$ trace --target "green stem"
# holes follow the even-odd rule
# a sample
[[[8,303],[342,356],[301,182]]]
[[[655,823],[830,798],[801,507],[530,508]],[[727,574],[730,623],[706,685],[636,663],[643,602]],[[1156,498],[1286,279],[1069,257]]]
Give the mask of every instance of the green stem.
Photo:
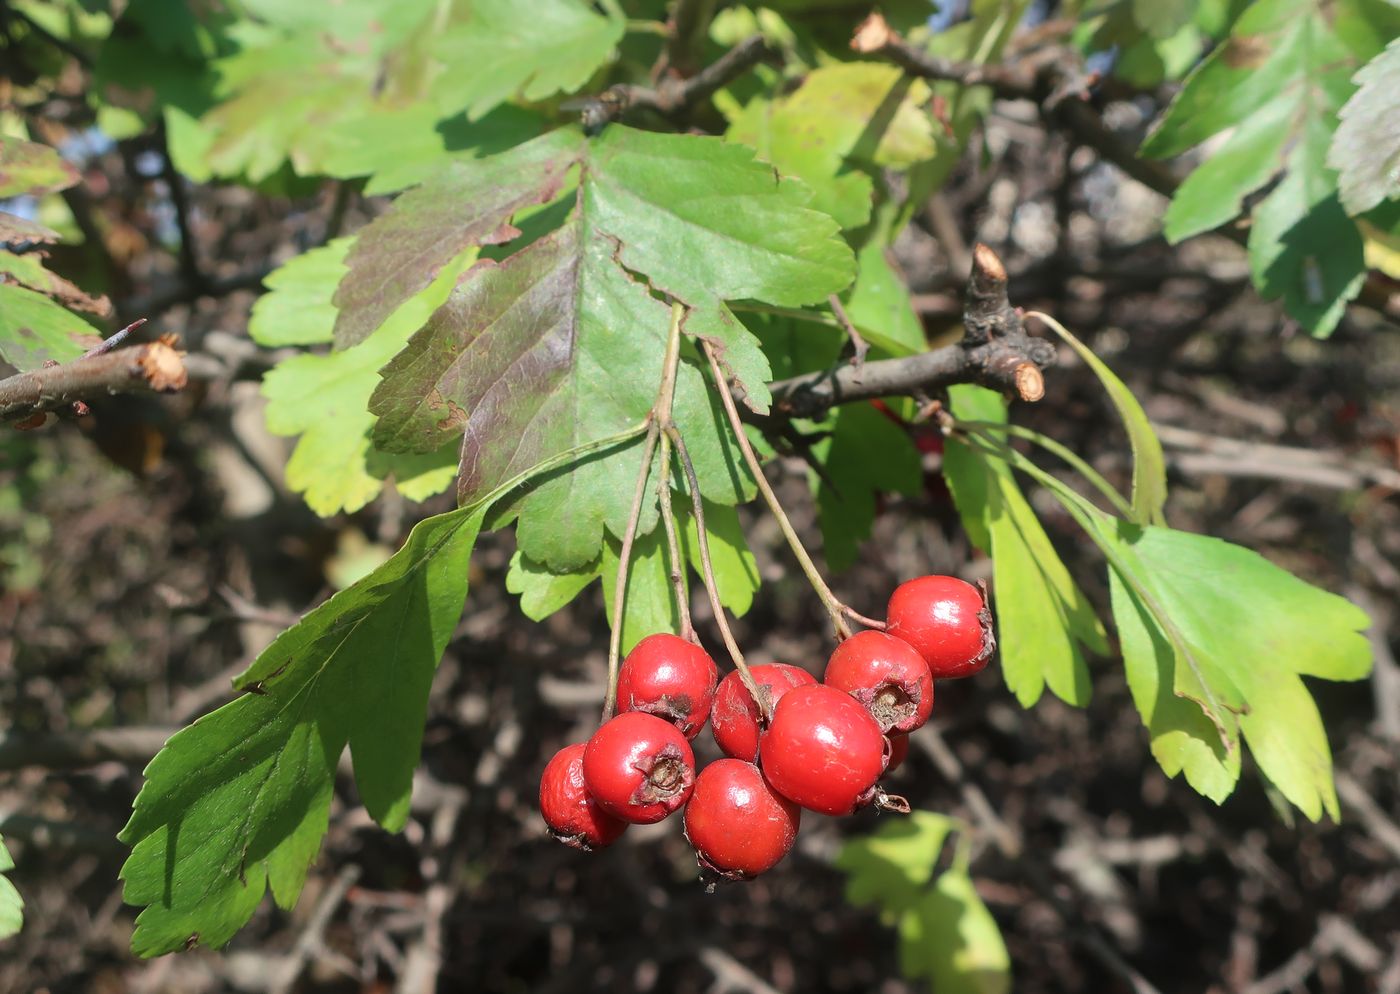
[[[679,636],[689,641],[697,642],[689,607],[689,599],[685,581],[685,562],[681,554],[677,525],[674,514],[670,474],[672,443],[669,431],[663,431],[660,440],[658,499],[667,541],[671,582],[680,628]]]
[[[729,626],[726,614],[720,600],[709,550],[703,503],[696,474],[689,454],[679,430],[674,424],[667,429],[682,465],[690,494],[697,533],[697,546],[701,561],[702,576],[715,620],[723,641],[743,684],[754,701],[765,725],[771,716],[771,706],[755,682]]]
[[[647,417],[647,433],[635,486],[633,501],[619,552],[618,570],[614,588],[614,598],[609,645],[607,686],[601,721],[607,721],[615,714],[620,653],[627,584],[630,568],[631,553],[639,523],[656,444],[662,431],[671,424],[675,384],[678,372],[680,349],[680,326],[684,313],[683,304],[673,303],[661,378],[655,401]],[[667,473],[663,464],[662,477],[664,482]]]
[[[1131,519],[1134,515],[1128,502],[1108,481],[1083,459],[1059,442],[1032,429],[1002,422],[970,421],[955,419],[953,423],[955,429],[965,429],[990,438],[991,432],[1003,432],[1032,442],[1064,461],[1100,492],[1109,503],[1124,517]]]
[[[838,641],[850,638],[851,632],[844,618],[850,611],[835,597],[806,550],[763,473],[761,466],[747,436],[725,376],[709,343],[702,341],[702,346],[709,361],[714,379],[737,442],[760,491],[774,516],[808,580],[829,614]]]
[[[621,544],[614,593],[613,612],[609,644],[607,688],[600,723],[605,723],[614,716],[616,705],[620,650],[626,591],[632,549],[638,525],[653,455],[659,433],[654,417],[650,423],[643,449],[641,465],[637,476],[632,506]]]

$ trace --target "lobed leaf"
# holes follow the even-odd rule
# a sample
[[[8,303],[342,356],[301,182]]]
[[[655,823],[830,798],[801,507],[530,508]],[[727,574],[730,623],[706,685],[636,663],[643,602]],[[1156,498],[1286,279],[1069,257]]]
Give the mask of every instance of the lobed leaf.
[[[1378,205],[1384,200],[1400,196],[1400,116],[1396,112],[1396,93],[1400,91],[1400,39],[1395,39],[1387,48],[1359,70],[1353,80],[1358,88],[1339,112],[1340,122],[1332,139],[1327,158],[1328,165],[1339,172],[1341,201],[1350,215],[1360,214]]]
[[[513,0],[458,0],[434,50],[445,66],[431,89],[443,117],[464,110],[475,120],[517,94],[532,102],[579,89],[609,59],[626,28],[622,18],[602,16],[582,0],[534,0],[526,5]]]
[[[75,359],[100,340],[90,324],[44,295],[22,287],[0,282],[0,358],[22,372],[41,368],[46,361],[63,362]]]
[[[1073,580],[1005,462],[984,457],[954,438],[945,443],[943,471],[970,539],[993,559],[993,588],[1001,668],[1006,685],[1024,708],[1036,704],[1047,684],[1054,695],[1075,706],[1086,706],[1092,691],[1084,650],[1107,655],[1107,635],[1084,594]],[[950,389],[955,416],[968,420],[1005,421],[1005,403],[995,392],[964,384]]]
[[[244,695],[175,734],[145,770],[146,780],[120,838],[133,848],[121,872],[125,901],[146,907],[138,917],[131,948],[142,956],[159,955],[199,942],[217,948],[248,920],[268,887],[281,908],[294,904],[325,832],[337,761],[348,743],[361,797],[374,819],[394,831],[405,823],[433,673],[460,615],[467,590],[468,560],[485,513],[477,506],[420,521],[398,553],[365,578],[331,598],[277,638],[235,682]]]
[[[933,887],[923,894],[915,906],[904,913],[899,922],[901,971],[908,978],[928,978],[937,994],[1009,994],[1012,988],[1009,954],[996,922],[965,871],[950,869],[939,876]]]
[[[0,940],[15,935],[21,929],[23,921],[23,899],[8,877],[3,875],[14,869],[15,864],[4,843],[3,837],[0,837]]]
[[[0,134],[0,199],[21,196],[39,196],[68,188],[79,182],[80,176],[76,167],[65,161],[55,149],[50,146]]]

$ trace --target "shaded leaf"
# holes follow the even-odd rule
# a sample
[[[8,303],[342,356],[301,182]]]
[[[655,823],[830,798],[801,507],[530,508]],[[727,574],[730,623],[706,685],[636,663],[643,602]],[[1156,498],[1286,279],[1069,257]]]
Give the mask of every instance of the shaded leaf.
[[[548,201],[558,193],[580,147],[581,135],[562,129],[488,158],[453,163],[423,186],[400,196],[390,210],[360,230],[347,260],[348,271],[333,299],[339,311],[335,331],[336,346],[344,349],[364,340],[403,302],[430,284],[442,267],[470,246],[508,241],[517,233],[508,223],[512,215],[527,206]]]
[[[928,977],[936,994],[1007,994],[1011,989],[1010,959],[997,923],[978,894],[966,872],[950,869],[939,876],[933,887],[921,896],[916,905],[902,915],[899,923],[901,970],[909,978]]]
[[[1400,115],[1397,111],[1397,95],[1400,91],[1400,38],[1358,71],[1353,81],[1358,88],[1339,112],[1340,122],[1332,139],[1327,158],[1328,164],[1339,172],[1341,201],[1350,215],[1360,214],[1400,194]]]
[[[146,780],[120,838],[134,848],[121,871],[126,902],[146,906],[138,917],[131,948],[147,957],[182,948],[191,940],[216,948],[249,919],[269,885],[279,906],[289,909],[295,902],[325,832],[337,761],[346,744],[350,747],[361,797],[373,817],[388,828],[399,829],[407,816],[412,773],[418,761],[429,686],[436,665],[460,615],[466,593],[468,561],[484,511],[466,508],[420,522],[399,553],[364,579],[331,598],[277,638],[235,683],[248,693],[175,734],[145,770]]]
[[[844,303],[847,316],[870,345],[894,356],[908,355],[926,350],[926,342],[923,324],[913,308],[907,283],[894,269],[888,255],[887,239],[889,232],[882,219],[881,229],[861,246],[857,253],[858,273]]]
[[[5,846],[3,837],[0,837],[0,940],[14,935],[21,929],[23,920],[23,899],[5,873],[14,869],[14,863]]]
[[[887,419],[870,404],[845,404],[835,409],[823,425],[831,434],[812,446],[811,452],[823,472],[809,471],[809,483],[816,494],[825,559],[832,570],[841,571],[855,563],[861,543],[870,536],[876,514],[877,494],[896,491],[913,497],[923,489],[920,456],[904,430]]]
[[[836,218],[845,229],[859,227],[869,219],[874,188],[871,176],[853,165],[907,168],[934,157],[938,147],[931,118],[923,107],[930,97],[927,85],[902,73],[897,67],[871,62],[825,65],[807,74],[798,90],[776,100],[757,97],[734,119],[725,137],[750,146],[782,173],[800,178],[814,190],[812,206]]]
[[[848,838],[835,860],[835,865],[848,875],[845,891],[847,901],[856,906],[875,905],[881,909],[887,921],[892,922],[902,913],[916,906],[932,877],[935,865],[954,824],[949,818],[929,811],[915,810],[909,816],[883,824],[872,835]]]
[[[68,188],[79,182],[80,176],[76,167],[62,159],[58,152],[50,146],[0,134],[0,199],[25,195],[38,196]]]
[[[736,509],[706,500],[704,504],[707,539],[715,582],[721,604],[738,617],[746,614],[761,583],[755,558],[751,552]],[[696,576],[703,580],[703,566],[700,558],[697,526],[693,517],[681,504],[688,501],[688,495],[677,493],[676,517],[683,552]]]
[[[530,560],[517,550],[512,557],[506,579],[507,590],[520,596],[521,611],[531,620],[540,621],[557,611],[570,602],[601,574],[601,561],[592,563],[571,572],[556,573]]]
[[[631,560],[628,574],[622,623],[621,650],[624,654],[649,634],[661,632],[676,633],[679,627],[679,616],[676,609],[667,558],[666,542],[662,529],[656,527],[650,534],[637,536],[631,551]],[[613,616],[615,587],[619,565],[620,542],[610,537],[604,544],[601,555],[601,576],[605,605],[610,623]]]
[[[0,282],[0,358],[22,372],[40,368],[46,361],[65,362],[76,358],[100,340],[91,325],[45,296],[27,289]]]
[[[111,313],[111,302],[104,296],[95,298],[87,294],[69,280],[51,271],[42,263],[43,253],[30,253],[18,255],[0,250],[0,282],[18,285],[48,296],[66,307],[105,316]]]

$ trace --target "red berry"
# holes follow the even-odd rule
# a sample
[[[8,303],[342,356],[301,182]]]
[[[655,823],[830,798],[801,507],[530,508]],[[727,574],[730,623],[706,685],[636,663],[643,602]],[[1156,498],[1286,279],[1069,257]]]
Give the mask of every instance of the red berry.
[[[774,791],[757,767],[741,760],[727,758],[714,761],[699,772],[695,784],[694,792],[685,810],[685,833],[695,850],[702,868],[729,879],[750,879],[776,865],[792,849],[800,823],[800,808]]]
[[[934,575],[910,580],[897,587],[890,599],[887,611],[887,633],[909,643],[923,656],[935,678],[948,678],[969,676],[983,669],[995,650],[991,616],[982,590],[954,577]]]
[[[906,642],[879,631],[862,631],[842,642],[831,655],[822,681],[851,695],[869,710],[883,731],[909,732],[925,723],[934,703],[933,679],[928,665],[918,651]]]
[[[805,808],[832,815],[846,815],[877,798],[876,782],[885,768],[887,743],[876,721],[860,703],[834,687],[819,685],[794,689],[781,699],[761,744],[761,764],[770,784],[781,794]]]
[[[712,735],[720,748],[727,756],[751,762],[757,762],[761,732],[758,711],[752,698],[740,679],[738,671],[730,672],[718,685],[711,714]],[[761,692],[767,693],[772,707],[788,692],[795,687],[817,684],[816,678],[802,668],[788,664],[776,663],[750,667],[750,671]]]
[[[890,773],[896,770],[906,760],[909,750],[909,736],[905,734],[892,734],[887,737],[890,743],[889,759],[886,769],[886,773]]]
[[[649,713],[675,724],[688,739],[694,739],[708,718],[715,694],[719,674],[713,659],[699,646],[669,633],[659,633],[644,638],[630,652],[620,668],[618,684],[618,709],[623,712],[636,711]]]
[[[687,801],[694,783],[694,757],[688,741],[675,726],[657,717],[641,712],[628,712],[616,716],[598,729],[586,745],[582,766],[585,783],[599,805],[608,813],[627,822],[647,824],[660,821]]]
[[[627,824],[602,810],[586,787],[582,767],[585,744],[576,742],[561,749],[548,763],[541,778],[539,800],[541,812],[552,836],[566,844],[585,851],[590,851],[608,846],[626,829]]]

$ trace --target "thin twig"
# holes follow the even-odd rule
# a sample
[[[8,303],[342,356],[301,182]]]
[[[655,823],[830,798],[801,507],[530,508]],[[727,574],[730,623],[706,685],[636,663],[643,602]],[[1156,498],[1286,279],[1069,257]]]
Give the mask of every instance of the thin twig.
[[[660,449],[658,483],[658,499],[667,542],[670,576],[680,627],[680,637],[692,642],[697,641],[689,606],[689,599],[685,579],[685,563],[682,557],[674,512],[670,473],[672,446],[670,434],[663,431],[660,440]]]
[[[765,723],[771,715],[771,706],[753,678],[730,627],[718,591],[709,550],[702,497],[694,467],[680,431],[674,424],[667,429],[683,468],[692,502],[692,510],[697,532],[697,549],[701,560],[702,576],[715,620],[723,641],[746,689],[754,701]]]
[[[632,110],[639,109],[651,110],[665,117],[677,118],[756,65],[770,52],[762,35],[753,35],[736,45],[714,62],[689,78],[668,77],[660,81],[654,89],[630,84],[618,84],[583,102],[581,116],[586,128],[593,133]]]
[[[147,323],[147,318],[139,318],[121,329],[84,353],[80,358],[87,359],[113,351],[118,347],[123,344],[132,332]]]
[[[732,394],[723,371],[713,350],[708,342],[702,341],[701,345],[709,361],[713,377],[736,440],[752,475],[802,569],[829,614],[837,640],[850,638],[851,632],[845,620],[843,606],[831,591],[802,543],[765,476],[749,441]]]
[[[188,377],[180,354],[169,340],[161,340],[17,374],[0,381],[0,421],[29,419],[47,412],[71,408],[75,403],[110,394],[133,392],[173,392],[185,387]]]
[[[666,70],[684,77],[691,75],[698,66],[708,35],[709,24],[715,12],[716,0],[677,0],[667,23],[668,40],[664,60]]]
[[[1055,348],[1051,342],[1029,336],[1019,312],[1009,303],[1007,273],[999,258],[988,246],[980,244],[973,249],[973,264],[967,287],[964,314],[965,336],[959,343],[907,357],[867,361],[858,368],[844,363],[833,369],[770,383],[774,415],[790,417],[817,417],[836,404],[945,388],[956,383],[974,383],[1015,395],[1030,403],[1044,396],[1043,370],[1054,360]]]
[[[861,335],[849,317],[837,295],[832,293],[828,299],[828,303],[847,335],[853,348],[853,354],[849,364],[854,367],[861,367],[869,350],[869,345]]]

